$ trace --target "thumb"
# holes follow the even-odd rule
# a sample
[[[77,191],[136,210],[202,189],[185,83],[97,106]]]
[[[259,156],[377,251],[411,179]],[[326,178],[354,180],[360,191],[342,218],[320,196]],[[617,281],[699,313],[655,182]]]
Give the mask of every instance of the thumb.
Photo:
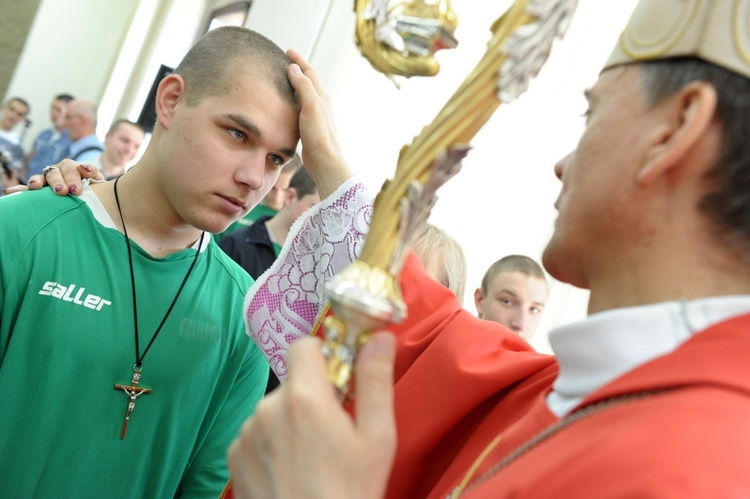
[[[290,83],[297,93],[303,107],[306,101],[309,100],[314,92],[314,86],[310,78],[306,75],[301,67],[295,63],[289,64],[287,75]]]
[[[379,442],[387,438],[395,439],[395,418],[393,404],[393,380],[396,338],[391,332],[377,332],[372,335],[361,349],[357,357],[355,384],[356,402],[356,417],[357,425],[365,434]]]

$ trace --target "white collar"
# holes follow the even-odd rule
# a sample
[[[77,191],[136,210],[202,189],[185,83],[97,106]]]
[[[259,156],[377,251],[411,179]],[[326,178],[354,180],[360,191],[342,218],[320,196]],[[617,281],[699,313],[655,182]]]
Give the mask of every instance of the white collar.
[[[587,319],[559,327],[550,332],[549,340],[560,367],[560,372],[547,399],[550,410],[561,418],[591,393],[638,366],[674,350],[693,335],[715,324],[735,316],[750,312],[750,296],[738,295],[706,298],[690,301],[674,301],[650,305],[609,310],[591,315]]]

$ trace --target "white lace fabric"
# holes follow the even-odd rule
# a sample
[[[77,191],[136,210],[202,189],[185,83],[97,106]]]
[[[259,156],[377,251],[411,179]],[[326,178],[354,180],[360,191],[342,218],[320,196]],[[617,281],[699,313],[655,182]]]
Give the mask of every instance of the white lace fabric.
[[[324,283],[358,258],[371,222],[373,199],[363,184],[352,178],[340,186],[338,190],[303,214],[293,225],[277,260],[249,289],[244,306],[247,333],[264,353],[277,376],[284,382],[286,375],[286,359],[288,350],[292,343],[299,338],[309,335],[327,300],[324,291]]]

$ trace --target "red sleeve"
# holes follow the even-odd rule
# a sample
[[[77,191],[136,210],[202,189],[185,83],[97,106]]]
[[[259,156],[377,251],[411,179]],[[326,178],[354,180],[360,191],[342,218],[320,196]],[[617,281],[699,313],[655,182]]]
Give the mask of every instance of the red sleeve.
[[[479,319],[462,309],[456,297],[451,291],[427,276],[418,258],[411,253],[405,264],[401,276],[402,293],[408,308],[408,317],[403,323],[391,328],[398,336],[396,368],[395,399],[399,444],[388,490],[388,497],[426,497],[469,437],[490,411],[506,398],[509,406],[519,408],[538,396],[538,383],[530,383],[537,388],[523,390],[524,386],[544,371],[546,380],[557,371],[552,356],[539,354],[519,336],[497,323]],[[516,410],[507,412],[509,420],[517,415]]]
[[[535,352],[523,339],[497,323],[478,319],[463,309],[452,292],[428,276],[416,256],[410,253],[400,276],[403,297],[409,314],[403,323],[390,328],[398,337],[395,379],[395,401],[399,443],[387,493],[388,498],[426,497],[450,466],[459,451],[490,411],[504,405],[514,409],[507,411],[506,421],[513,421],[539,393],[539,386],[546,387],[546,380],[555,378],[556,366],[552,357]],[[232,499],[231,483],[227,485],[221,499]],[[323,337],[319,320],[311,334]],[[469,466],[461,466],[457,468],[464,470]]]

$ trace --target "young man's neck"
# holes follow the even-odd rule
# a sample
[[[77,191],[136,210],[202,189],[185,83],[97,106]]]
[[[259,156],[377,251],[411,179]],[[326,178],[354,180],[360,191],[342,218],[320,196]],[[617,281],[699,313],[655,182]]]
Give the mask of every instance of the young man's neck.
[[[120,212],[121,209],[128,236],[146,251],[154,257],[164,257],[193,246],[201,236],[202,231],[188,224],[177,216],[158,187],[157,183],[148,178],[148,171],[134,169],[117,181],[117,191],[120,207],[119,211],[115,194],[115,181],[92,185],[92,188],[99,198],[118,229],[124,233]]]

